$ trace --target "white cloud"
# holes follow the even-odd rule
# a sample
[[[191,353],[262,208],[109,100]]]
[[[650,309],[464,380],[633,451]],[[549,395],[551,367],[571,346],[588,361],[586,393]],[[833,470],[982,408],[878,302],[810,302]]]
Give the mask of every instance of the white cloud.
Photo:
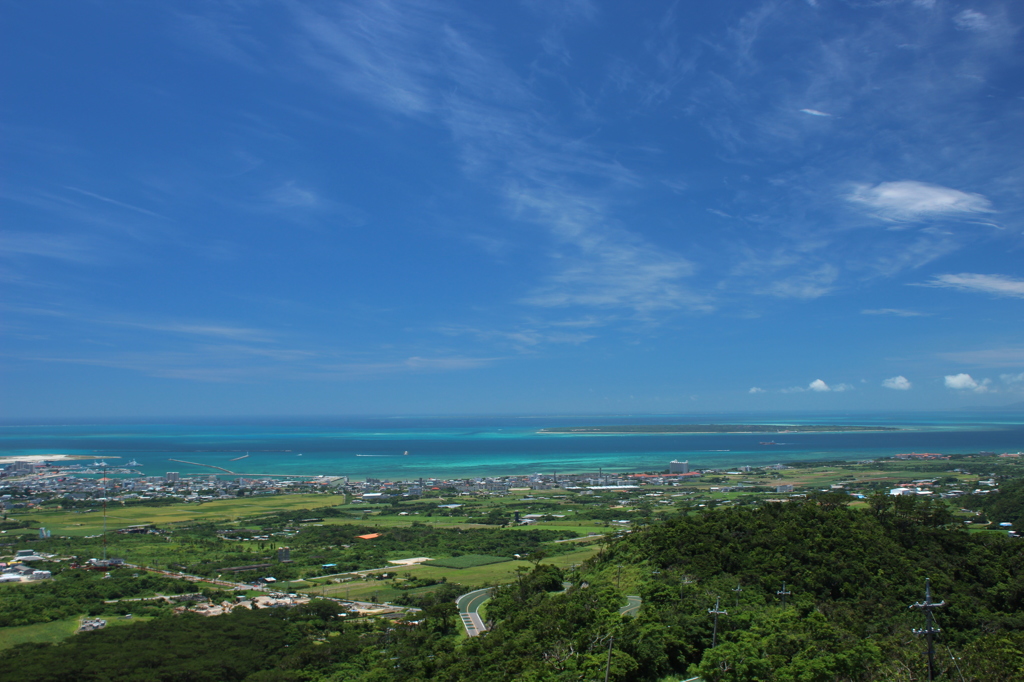
[[[845,197],[850,201],[866,206],[883,219],[894,221],[908,221],[930,219],[941,217],[993,212],[990,202],[984,196],[937,185],[914,181],[905,181],[884,182],[874,186],[858,185]]]
[[[824,112],[814,109],[804,108],[799,111],[813,116],[824,117],[831,117],[832,114]]]
[[[166,217],[152,211],[88,191],[67,185],[65,188],[85,196],[126,209],[154,217],[161,218]]]
[[[882,386],[890,389],[899,390],[908,390],[912,387],[912,383],[902,375],[899,375],[882,381]]]
[[[613,219],[605,199],[610,188],[639,184],[633,172],[595,145],[559,134],[544,118],[530,83],[505,65],[502,60],[475,31],[475,23],[457,12],[427,3],[385,3],[370,1],[345,3],[325,13],[299,8],[295,12],[304,37],[302,53],[309,65],[325,74],[327,83],[364,98],[378,106],[446,129],[456,145],[466,176],[490,184],[505,197],[514,216],[544,227],[550,237],[551,274],[518,301],[529,305],[548,308],[575,306],[631,309],[639,313],[684,308],[708,310],[705,297],[694,295],[683,281],[695,271],[690,260],[640,236],[638,232]],[[583,5],[567,16],[589,16]]]
[[[958,363],[989,367],[1010,367],[1014,368],[1024,366],[1024,347],[1010,347],[1006,348],[985,349],[981,350],[945,353],[938,354],[940,358]]]
[[[949,388],[957,390],[968,390],[979,393],[983,393],[989,390],[988,385],[991,381],[987,378],[981,382],[977,382],[971,375],[964,373],[953,375],[945,375],[945,385]]]
[[[839,274],[839,270],[834,266],[825,264],[812,271],[797,275],[775,282],[762,292],[782,298],[814,299],[830,293],[833,289],[833,285]]]
[[[861,311],[861,314],[870,315],[891,315],[905,317],[927,316],[929,313],[924,313],[901,309],[884,308],[882,309],[865,309]]]
[[[992,275],[968,273],[939,275],[923,285],[927,286],[953,288],[968,291],[976,291],[998,295],[1024,298],[1024,280],[1001,275]]]
[[[953,20],[957,27],[963,30],[982,32],[990,30],[993,26],[991,21],[987,15],[967,8],[955,16]]]
[[[519,215],[549,228],[559,245],[553,255],[559,270],[520,302],[541,307],[587,306],[605,308],[630,308],[639,313],[682,308],[705,311],[711,307],[707,299],[690,291],[683,281],[695,272],[695,266],[686,258],[648,243],[631,233],[608,225],[603,202],[553,185],[545,191],[523,188],[506,190]]]
[[[36,256],[83,263],[93,262],[100,258],[101,245],[88,238],[72,234],[52,234],[25,232],[7,232],[0,234],[0,255],[11,256]]]
[[[269,195],[270,200],[276,205],[283,208],[311,208],[317,206],[320,202],[318,195],[313,191],[299,187],[294,181],[290,181],[273,190]]]
[[[1024,383],[1024,372],[1017,374],[1004,374],[1000,375],[1000,379],[1005,383],[1009,384],[1013,384]]]
[[[764,393],[765,391],[764,389],[757,387],[753,387],[749,389],[748,393],[753,394]]]
[[[849,384],[843,383],[832,385],[827,384],[824,380],[817,379],[809,383],[807,387],[794,387],[781,389],[781,393],[818,392],[842,392],[854,390],[853,386]]]

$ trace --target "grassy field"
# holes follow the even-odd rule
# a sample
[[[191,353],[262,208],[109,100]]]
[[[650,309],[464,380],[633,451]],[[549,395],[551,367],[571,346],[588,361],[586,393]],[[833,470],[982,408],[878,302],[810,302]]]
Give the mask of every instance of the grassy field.
[[[461,569],[446,568],[421,564],[416,566],[396,568],[393,572],[400,576],[407,574],[418,578],[439,580],[443,578],[448,582],[468,587],[511,582],[515,579],[515,568],[520,567],[533,568],[528,561],[513,560]],[[329,580],[310,580],[310,593],[356,600],[370,600],[374,597],[381,602],[394,600],[406,592],[391,587],[388,581],[366,580],[356,579],[336,584]],[[599,547],[589,546],[573,552],[545,559],[543,563],[552,564],[564,569],[574,564],[578,565],[598,553]],[[413,594],[419,594],[437,587],[427,587],[409,591]]]
[[[206,502],[201,504],[180,504],[164,507],[126,506],[112,505],[107,508],[107,528],[113,530],[129,526],[150,523],[158,526],[191,521],[207,521],[234,520],[240,518],[296,509],[335,506],[344,503],[341,495],[289,495],[263,496]],[[29,510],[10,515],[12,519],[25,517],[36,520],[55,535],[85,536],[101,533],[104,525],[102,508],[98,505],[93,512],[59,510],[55,511]]]
[[[39,643],[55,643],[63,640],[75,634],[81,620],[80,616],[62,620],[17,627],[0,628],[0,651],[26,642]],[[130,619],[107,616],[99,616],[107,621],[107,627],[117,627],[130,625],[137,622],[151,620],[152,616],[136,616]]]
[[[808,468],[796,468],[767,473],[717,474],[693,481],[685,488],[695,492],[694,498],[712,495],[717,499],[732,499],[737,493],[709,493],[708,488],[714,486],[734,486],[742,483],[770,487],[789,484],[797,488],[826,489],[832,484],[872,483],[885,485],[940,476],[935,467],[948,471],[963,464],[949,461],[947,470],[943,462],[887,461],[878,465],[836,462]],[[107,527],[112,530],[132,525],[150,523],[159,527],[192,521],[225,522],[287,510],[343,505],[342,495],[301,494],[251,497],[194,504],[181,504],[165,507],[125,507],[113,505],[107,509]],[[544,505],[558,504],[567,518],[537,523],[532,528],[571,529],[582,534],[608,531],[607,525],[585,518],[587,501],[561,491],[515,492],[505,497],[451,496],[428,501],[439,504],[455,500],[468,505],[465,511],[478,517],[496,508],[507,514],[513,511],[549,511]],[[390,508],[358,501],[346,507],[351,516],[325,519],[326,524],[360,524],[385,528],[407,526],[416,521],[440,527],[477,528],[481,525],[469,523],[467,516],[448,516],[441,512],[428,514],[417,511],[401,517],[396,513],[405,505],[401,502]],[[75,536],[96,535],[103,530],[103,513],[99,505],[90,512],[25,510],[11,514],[12,518],[32,518],[55,534]],[[663,499],[676,503],[688,498],[671,498],[681,489],[670,487],[664,489],[648,488],[643,493],[665,492]],[[955,474],[967,487],[978,479],[977,475]],[[659,504],[659,498],[648,498],[656,511],[669,510],[672,506]],[[12,535],[35,531],[13,530]],[[423,504],[423,500],[408,504]]]
[[[445,568],[463,569],[503,562],[507,560],[507,557],[500,557],[472,554],[455,557],[451,557],[433,560],[430,565]]]
[[[80,619],[77,617],[56,621],[16,627],[0,628],[0,651],[26,642],[43,643],[53,643],[63,640],[75,633]]]

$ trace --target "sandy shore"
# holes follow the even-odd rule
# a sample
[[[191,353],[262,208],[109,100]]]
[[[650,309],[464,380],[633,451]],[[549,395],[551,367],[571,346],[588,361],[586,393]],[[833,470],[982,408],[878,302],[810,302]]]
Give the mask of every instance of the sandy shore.
[[[58,454],[29,455],[16,456],[4,455],[0,455],[0,463],[8,463],[17,461],[34,463],[50,461],[77,460],[119,459],[121,457],[113,456],[98,456],[80,455]]]

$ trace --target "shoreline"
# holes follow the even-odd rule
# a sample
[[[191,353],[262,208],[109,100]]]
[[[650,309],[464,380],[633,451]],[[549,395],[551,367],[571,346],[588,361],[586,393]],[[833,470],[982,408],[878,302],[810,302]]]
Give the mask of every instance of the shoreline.
[[[53,453],[55,454],[31,455],[0,455],[0,465],[16,462],[23,462],[36,463],[50,461],[89,460],[112,459],[122,459],[123,457],[115,455],[81,455],[61,454]]]

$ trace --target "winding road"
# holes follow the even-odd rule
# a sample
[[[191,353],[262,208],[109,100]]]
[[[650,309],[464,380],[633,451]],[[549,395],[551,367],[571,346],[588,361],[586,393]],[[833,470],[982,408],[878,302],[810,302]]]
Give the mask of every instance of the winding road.
[[[633,595],[634,596],[627,596],[627,604],[619,609],[619,613],[622,615],[629,615],[633,617],[637,615],[642,603],[641,597]]]
[[[484,588],[460,596],[456,601],[460,616],[469,637],[479,636],[488,629],[479,614],[479,609],[485,601],[489,600],[493,588]]]

